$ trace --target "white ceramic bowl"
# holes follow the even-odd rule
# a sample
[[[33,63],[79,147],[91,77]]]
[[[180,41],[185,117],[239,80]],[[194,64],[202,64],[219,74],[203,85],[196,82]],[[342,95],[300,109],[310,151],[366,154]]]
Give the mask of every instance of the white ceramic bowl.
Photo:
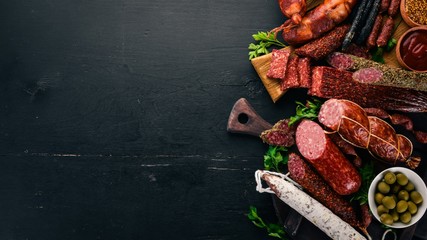
[[[377,185],[381,180],[386,172],[389,171],[394,172],[392,173],[400,172],[406,175],[410,182],[414,183],[415,190],[419,192],[423,198],[423,202],[417,205],[418,209],[417,214],[413,215],[411,221],[407,224],[400,222],[396,222],[391,225],[383,224],[393,228],[405,228],[410,226],[414,224],[420,220],[424,214],[427,208],[427,190],[426,185],[422,178],[418,174],[411,170],[407,168],[401,167],[393,167],[384,170],[375,177],[371,184],[369,188],[368,197],[368,201],[369,207],[372,213],[376,219],[380,222],[380,217],[377,212],[377,206],[374,199],[375,194]]]

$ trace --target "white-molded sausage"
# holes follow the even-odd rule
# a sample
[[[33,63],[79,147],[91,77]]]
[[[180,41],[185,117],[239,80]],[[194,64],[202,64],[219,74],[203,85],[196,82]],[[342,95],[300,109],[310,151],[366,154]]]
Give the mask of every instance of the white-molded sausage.
[[[282,174],[259,170],[255,172],[255,176],[257,184],[257,192],[267,192],[276,194],[281,200],[299,213],[305,218],[311,222],[330,237],[335,240],[361,240],[366,238],[352,227],[316,200],[298,188],[290,182],[284,179],[286,177]],[[261,179],[262,179],[268,184],[269,188],[262,188]]]

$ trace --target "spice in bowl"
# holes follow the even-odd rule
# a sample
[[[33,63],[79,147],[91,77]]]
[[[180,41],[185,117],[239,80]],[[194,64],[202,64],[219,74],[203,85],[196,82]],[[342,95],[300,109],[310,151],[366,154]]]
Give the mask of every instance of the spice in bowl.
[[[406,1],[405,8],[406,13],[409,18],[413,21],[421,25],[427,25],[427,0],[404,0]]]

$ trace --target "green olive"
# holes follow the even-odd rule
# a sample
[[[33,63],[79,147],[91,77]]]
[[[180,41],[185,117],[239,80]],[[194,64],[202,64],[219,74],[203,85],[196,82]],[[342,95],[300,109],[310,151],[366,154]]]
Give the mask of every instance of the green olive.
[[[391,187],[391,192],[394,193],[398,193],[401,188],[402,187],[398,184],[393,184]]]
[[[393,224],[393,218],[390,214],[386,213],[382,213],[384,214],[381,214],[380,219],[381,222],[385,224],[389,225]]]
[[[390,214],[392,217],[394,222],[398,221],[399,219],[399,215],[396,210],[397,209],[393,209]]]
[[[396,203],[395,199],[391,196],[385,196],[382,200],[382,204],[388,209],[394,209],[396,205]]]
[[[389,208],[388,210],[384,205],[379,205],[377,209],[378,216],[379,215],[380,215],[384,213],[388,213],[389,212]]]
[[[395,174],[391,172],[387,172],[384,176],[384,180],[386,183],[390,185],[395,183],[396,179],[396,175]]]
[[[412,191],[410,194],[410,199],[416,204],[420,204],[423,200],[422,196],[421,195],[418,191]]]
[[[407,201],[409,198],[409,194],[407,190],[401,190],[400,192],[399,190],[398,196],[397,196],[399,200],[403,200]]]
[[[378,184],[377,188],[378,190],[378,191],[384,194],[387,194],[390,190],[390,186],[386,183],[382,181]]]
[[[377,192],[374,197],[375,199],[375,201],[377,204],[381,204],[382,202],[382,200],[384,196],[382,193],[378,192]]]
[[[408,211],[413,215],[417,212],[417,208],[416,204],[411,201],[408,201]]]
[[[415,188],[414,184],[413,183],[409,181],[408,184],[403,188],[409,192],[414,190]]]
[[[408,180],[407,176],[401,173],[397,173],[399,174],[396,174],[396,179],[398,180],[396,180],[399,185],[403,186],[407,185],[408,181]]]
[[[403,223],[409,223],[411,220],[412,216],[410,212],[408,211],[404,212],[404,213],[400,215],[400,221]]]
[[[405,212],[408,208],[408,202],[404,200],[400,200],[396,205],[396,210],[398,213],[402,213]]]

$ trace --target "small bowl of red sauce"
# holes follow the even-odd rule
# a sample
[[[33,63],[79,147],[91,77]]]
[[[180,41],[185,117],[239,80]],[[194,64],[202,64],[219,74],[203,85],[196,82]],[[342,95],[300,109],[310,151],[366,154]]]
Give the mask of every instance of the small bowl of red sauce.
[[[411,28],[404,33],[399,39],[396,48],[396,56],[398,61],[401,66],[405,68],[413,71],[422,72],[427,72],[427,26],[420,26],[418,27]]]

